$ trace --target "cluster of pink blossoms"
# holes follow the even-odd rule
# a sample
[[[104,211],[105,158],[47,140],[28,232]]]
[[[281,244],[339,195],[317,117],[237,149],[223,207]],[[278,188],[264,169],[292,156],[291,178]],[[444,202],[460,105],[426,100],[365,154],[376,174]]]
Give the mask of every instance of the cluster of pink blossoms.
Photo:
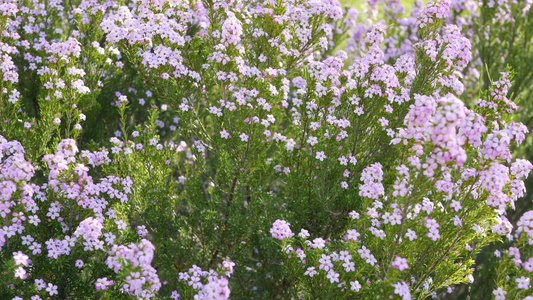
[[[184,283],[197,292],[194,296],[195,300],[205,300],[209,299],[220,300],[225,300],[229,299],[230,291],[228,284],[229,284],[228,278],[230,278],[233,273],[234,263],[225,259],[219,267],[217,272],[211,268],[208,272],[203,270],[194,264],[187,272],[179,272],[179,281]],[[175,290],[171,299],[179,299],[179,294]]]
[[[270,231],[274,239],[275,238],[281,240],[295,236],[294,235],[290,228],[290,224],[287,222],[283,220],[276,220],[273,225],[273,226]]]
[[[14,253],[15,264],[20,265],[15,271],[15,276],[25,281],[29,275],[24,268],[36,263],[41,263],[40,259],[30,259],[30,257],[40,257],[42,250],[42,242],[46,244],[46,253],[49,259],[54,260],[63,255],[68,256],[83,242],[82,251],[87,252],[101,250],[111,246],[117,247],[114,242],[116,235],[109,231],[103,232],[104,224],[118,217],[113,209],[107,208],[109,201],[126,202],[131,191],[132,180],[113,177],[102,178],[97,184],[88,173],[89,169],[79,159],[81,159],[94,166],[109,163],[107,151],[97,152],[83,151],[78,159],[78,148],[73,140],[64,140],[59,143],[55,154],[45,155],[44,160],[50,169],[47,183],[41,186],[26,183],[34,176],[34,169],[24,157],[24,150],[18,142],[9,142],[0,136],[1,184],[2,189],[1,208],[5,226],[0,229],[0,248],[17,235],[21,237],[21,247],[28,250]],[[134,286],[129,292],[147,297],[161,287],[154,269],[149,266],[153,249],[149,241],[143,240],[141,248],[132,249],[133,257],[127,257],[135,268],[142,263],[141,270],[129,284]],[[36,236],[21,234],[44,224],[61,228],[62,236],[41,242]],[[85,219],[76,226],[72,221],[76,211],[84,214],[88,212],[94,216]],[[101,277],[95,284],[96,289],[105,290],[114,282]],[[66,199],[70,199],[75,202],[47,202],[52,193]],[[151,284],[149,291],[137,291],[139,282],[147,281]],[[49,204],[46,220],[42,220],[39,211],[47,208],[45,203]],[[51,296],[58,293],[51,283],[46,289]],[[83,260],[77,260],[75,265],[76,269],[85,267]],[[42,290],[46,287],[38,282],[37,289]],[[120,229],[121,220],[111,224],[117,224]],[[17,246],[11,243],[10,247]]]
[[[139,244],[131,244],[128,246],[120,246],[114,245],[109,252],[110,256],[106,259],[106,263],[109,268],[125,277],[125,282],[120,289],[130,295],[134,296],[138,299],[150,299],[154,296],[154,292],[158,291],[161,286],[156,270],[150,265],[152,261],[154,253],[154,247],[150,241],[142,239]],[[122,270],[127,270],[125,274]]]

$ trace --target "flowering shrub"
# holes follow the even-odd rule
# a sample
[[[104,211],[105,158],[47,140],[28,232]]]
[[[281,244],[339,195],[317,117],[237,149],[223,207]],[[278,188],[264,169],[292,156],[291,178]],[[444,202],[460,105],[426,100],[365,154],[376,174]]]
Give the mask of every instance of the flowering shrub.
[[[407,14],[399,1],[370,1],[364,14],[333,0],[231,1],[143,1],[58,0],[25,2],[5,1],[0,6],[1,46],[0,153],[0,299],[153,299],[304,298],[419,299],[451,293],[457,285],[474,283],[474,262],[486,249],[499,248],[487,262],[494,279],[486,291],[496,299],[528,297],[531,275],[532,215],[526,211],[514,230],[507,213],[525,193],[524,181],[533,167],[529,161],[515,158],[512,151],[526,139],[528,128],[513,117],[519,108],[513,96],[527,90],[521,82],[530,74],[514,64],[515,50],[485,45],[481,38],[491,27],[484,18],[507,24],[499,33],[503,40],[512,29],[525,34],[531,4],[502,1],[476,4],[466,1],[437,0],[415,5]],[[501,55],[503,63],[483,64],[492,55]]]

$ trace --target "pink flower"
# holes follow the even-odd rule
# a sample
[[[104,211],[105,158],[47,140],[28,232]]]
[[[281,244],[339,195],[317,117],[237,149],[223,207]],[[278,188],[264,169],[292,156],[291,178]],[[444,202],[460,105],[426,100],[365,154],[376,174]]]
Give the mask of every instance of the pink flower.
[[[95,282],[95,286],[96,290],[108,290],[109,288],[109,286],[113,285],[113,281],[111,280],[107,280],[107,279],[105,276],[104,278],[100,278]]]
[[[28,276],[28,275],[23,267],[20,267],[15,270],[15,278],[17,278],[17,277],[23,280],[25,280]]]
[[[392,267],[397,269],[401,271],[408,269],[407,259],[397,256],[393,262],[392,263]]]
[[[50,296],[57,295],[58,293],[58,288],[57,286],[52,284],[53,283],[48,283],[48,286],[46,287],[46,291],[50,293],[49,294]]]

